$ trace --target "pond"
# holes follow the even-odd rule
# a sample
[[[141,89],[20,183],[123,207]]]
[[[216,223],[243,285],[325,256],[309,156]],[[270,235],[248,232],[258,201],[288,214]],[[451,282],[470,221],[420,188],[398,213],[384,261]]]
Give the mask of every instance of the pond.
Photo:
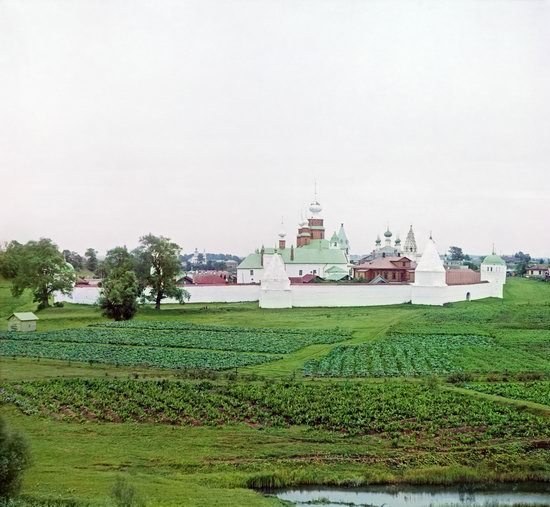
[[[316,505],[327,507],[421,507],[473,507],[482,506],[499,507],[519,505],[550,506],[550,484],[532,483],[482,486],[428,487],[402,486],[376,486],[361,488],[341,488],[309,487],[275,490],[268,492],[283,500],[292,502],[298,507],[310,507]]]

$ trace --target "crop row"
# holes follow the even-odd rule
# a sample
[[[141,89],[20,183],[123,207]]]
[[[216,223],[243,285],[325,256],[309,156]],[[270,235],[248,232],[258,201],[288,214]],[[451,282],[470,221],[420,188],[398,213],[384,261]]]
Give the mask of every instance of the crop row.
[[[464,387],[480,392],[520,400],[524,400],[546,405],[550,406],[550,381],[534,381],[532,382],[505,382],[483,383],[467,383]]]
[[[529,371],[550,371],[550,363],[535,349],[521,349],[510,344],[506,346],[499,344],[492,337],[472,335],[397,334],[365,344],[352,346],[336,346],[324,357],[307,361],[304,366],[304,374],[308,376],[367,376],[378,377],[444,375],[458,372],[491,372],[507,370],[512,372]]]
[[[460,335],[421,335],[401,334],[392,336],[366,344],[353,346],[337,346],[326,356],[318,360],[313,359],[307,362],[304,367],[304,375],[327,376],[369,376],[376,377],[409,376],[439,374],[446,374],[462,370],[459,363],[460,351],[466,344],[475,346],[485,349],[489,347],[491,339],[483,336]]]
[[[197,384],[179,381],[128,381],[100,379],[54,379],[46,381],[21,382],[7,385],[0,392],[0,401],[14,404],[26,413],[43,413],[76,420],[127,421],[150,422],[184,425],[216,425],[241,423],[264,426],[278,426],[299,425],[354,434],[420,433],[455,440],[464,443],[486,439],[521,437],[550,437],[550,421],[503,405],[421,385],[390,382],[379,384],[352,383],[344,384],[280,383],[232,383],[223,385],[204,382]]]
[[[259,364],[275,360],[281,357],[276,355],[225,351],[197,350],[174,347],[153,347],[122,345],[109,345],[94,343],[69,343],[45,341],[5,340],[0,340],[0,356],[16,356],[44,358],[134,366],[143,366],[178,369],[193,368],[217,370]]]
[[[275,353],[279,354],[289,353],[307,346],[322,342],[329,343],[346,339],[337,335],[313,336],[293,334],[289,335],[270,333],[263,335],[254,331],[222,332],[216,332],[208,330],[166,330],[130,328],[126,329],[116,328],[93,328],[88,327],[37,333],[28,333],[8,332],[0,333],[0,340],[57,342],[94,343],[121,345],[162,346],[252,352]]]
[[[133,321],[109,322],[96,323],[89,326],[93,327],[101,327],[131,329],[179,330],[200,330],[225,333],[244,332],[254,332],[262,335],[273,334],[283,336],[290,336],[294,335],[305,336],[314,336],[332,340],[331,336],[338,336],[340,341],[347,339],[351,336],[350,332],[336,328],[332,330],[328,329],[300,329],[258,328],[254,328],[234,326],[214,325],[190,323],[177,321],[151,321],[131,320]],[[323,340],[317,343],[325,343]]]

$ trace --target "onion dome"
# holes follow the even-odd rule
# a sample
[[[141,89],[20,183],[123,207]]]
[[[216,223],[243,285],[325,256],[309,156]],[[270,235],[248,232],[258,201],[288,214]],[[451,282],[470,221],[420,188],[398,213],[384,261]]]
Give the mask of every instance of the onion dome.
[[[317,215],[322,211],[322,207],[318,201],[316,200],[310,204],[309,210],[313,215]]]
[[[378,234],[376,241],[375,240],[376,245],[380,245],[381,244],[381,240],[379,235]]]
[[[279,238],[284,239],[286,235],[286,230],[285,232],[284,223],[282,219],[281,222],[280,229],[278,233]]]
[[[399,237],[397,237],[395,241],[395,245],[398,246],[401,244],[401,241]]]
[[[384,235],[386,238],[390,238],[392,237],[392,233],[389,229],[389,226],[385,232],[384,231]]]

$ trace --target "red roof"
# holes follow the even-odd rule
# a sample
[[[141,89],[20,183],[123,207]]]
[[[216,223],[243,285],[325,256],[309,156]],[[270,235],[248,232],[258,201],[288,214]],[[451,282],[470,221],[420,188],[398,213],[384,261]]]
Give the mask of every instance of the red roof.
[[[225,277],[219,275],[207,274],[196,274],[193,278],[193,284],[204,285],[224,285],[228,282]]]
[[[312,274],[307,274],[300,277],[289,277],[291,284],[298,284],[309,283],[318,278],[318,275]]]
[[[414,270],[416,267],[416,263],[412,261],[407,257],[403,256],[387,256],[385,257],[379,257],[361,264],[355,267],[355,269],[362,270],[368,270],[372,269],[381,270],[393,270],[400,269],[398,270],[409,269]],[[410,262],[409,266],[401,266],[394,263],[400,262],[405,260]]]
[[[459,285],[481,283],[481,276],[479,272],[476,272],[470,269],[450,269],[446,271],[446,281],[447,285]]]

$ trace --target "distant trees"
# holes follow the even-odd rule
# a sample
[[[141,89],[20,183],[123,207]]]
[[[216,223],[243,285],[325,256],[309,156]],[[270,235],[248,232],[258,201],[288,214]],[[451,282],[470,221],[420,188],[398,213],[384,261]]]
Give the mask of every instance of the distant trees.
[[[97,251],[96,250],[92,248],[88,248],[85,253],[86,263],[86,268],[93,273],[95,273],[98,267]]]
[[[166,297],[176,298],[181,304],[190,297],[189,293],[176,285],[177,278],[181,271],[181,267],[179,256],[181,249],[177,244],[162,236],[158,237],[150,234],[140,238],[140,246],[136,251],[144,278],[145,285],[152,289],[148,292],[144,292],[143,296],[146,300],[154,302],[156,310],[160,309],[161,300]]]
[[[3,418],[0,416],[0,500],[4,501],[14,497],[19,493],[21,486],[24,471],[30,465],[31,461],[30,451],[25,439],[21,434],[10,432]]]
[[[81,255],[76,252],[65,249],[62,253],[65,260],[72,265],[74,269],[79,271],[83,269],[85,265],[85,259]]]
[[[14,242],[10,243],[2,256],[2,261],[0,267],[3,276],[12,280],[12,296],[17,297],[21,296],[25,289],[30,289],[33,294],[33,301],[39,303],[39,309],[49,307],[49,300],[53,293],[58,291],[64,294],[70,294],[76,279],[74,269],[66,263],[63,256],[51,239],[43,238],[38,241],[30,241],[24,245]]]
[[[449,249],[449,256],[450,260],[457,261],[459,261],[464,260],[465,256],[464,256],[462,248],[461,248],[457,246],[451,246]]]
[[[516,266],[515,268],[516,274],[521,276],[525,274],[530,261],[531,261],[531,256],[520,251],[513,256],[516,262]]]

